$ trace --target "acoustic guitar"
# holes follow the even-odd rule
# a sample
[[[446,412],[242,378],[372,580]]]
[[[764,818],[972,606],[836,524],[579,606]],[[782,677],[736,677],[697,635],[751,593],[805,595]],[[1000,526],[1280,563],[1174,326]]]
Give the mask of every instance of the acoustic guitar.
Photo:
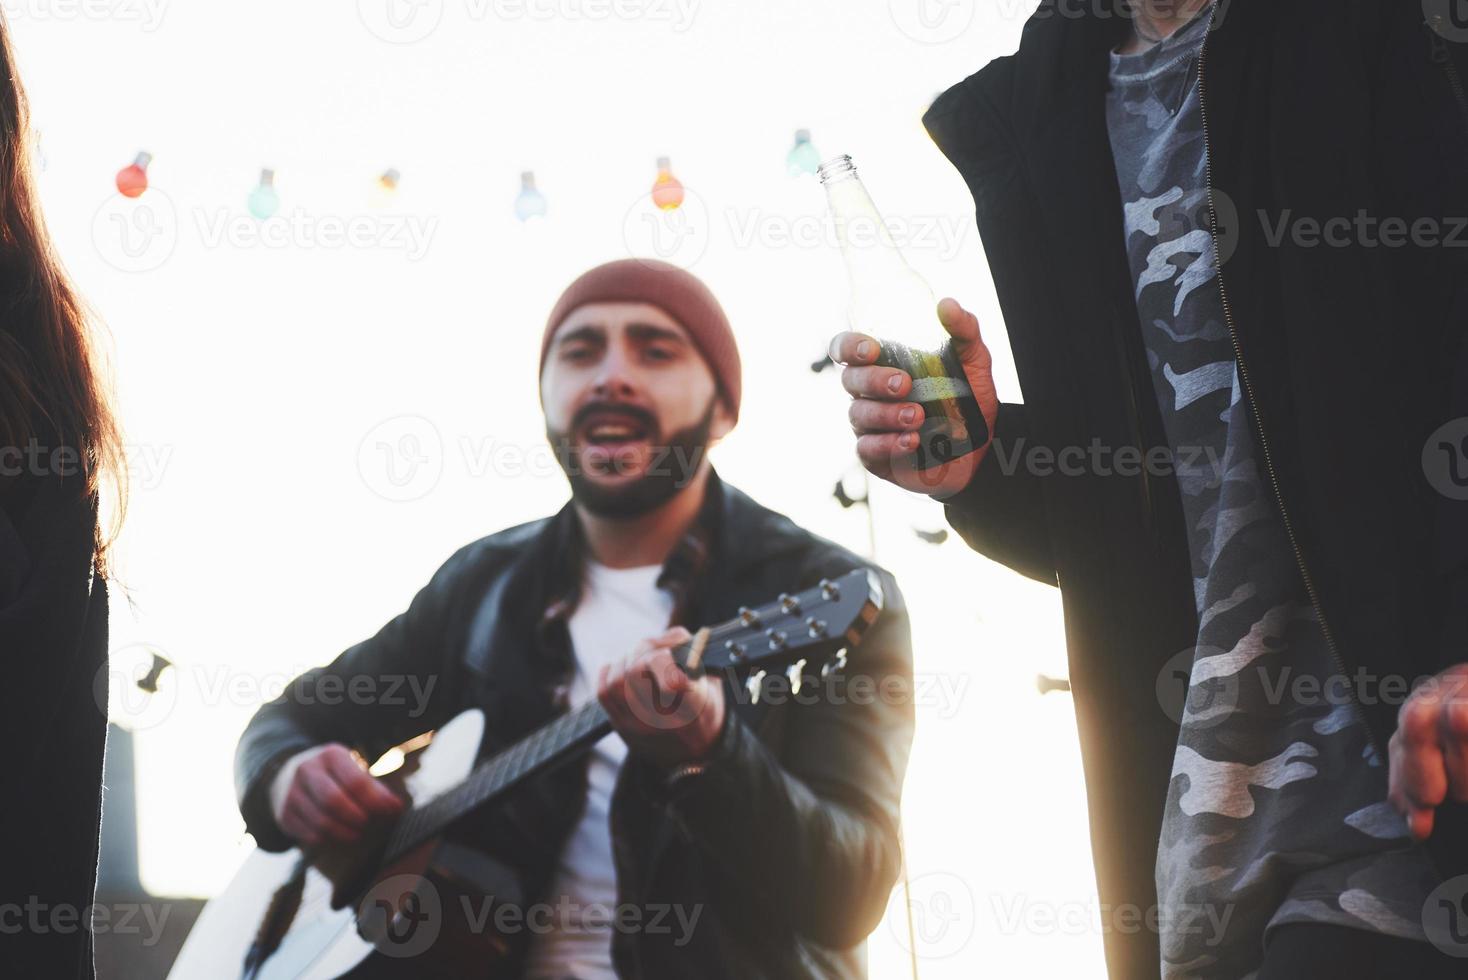
[[[438,730],[403,745],[403,764],[380,778],[412,804],[393,822],[368,832],[359,844],[250,854],[226,890],[207,904],[175,961],[168,980],[333,980],[363,977],[448,978],[469,975],[490,977],[515,944],[490,924],[486,899],[512,892],[499,863],[443,835],[452,824],[497,801],[535,775],[583,755],[613,728],[600,704],[592,700],[479,763],[485,720],[478,710],[466,711]],[[884,599],[878,578],[864,569],[795,595],[783,595],[765,607],[742,609],[735,619],[700,631],[673,651],[675,662],[693,677],[716,671],[745,684],[756,699],[768,672],[785,671],[794,689],[818,667],[822,677],[845,667],[848,648],[855,647],[880,614]]]

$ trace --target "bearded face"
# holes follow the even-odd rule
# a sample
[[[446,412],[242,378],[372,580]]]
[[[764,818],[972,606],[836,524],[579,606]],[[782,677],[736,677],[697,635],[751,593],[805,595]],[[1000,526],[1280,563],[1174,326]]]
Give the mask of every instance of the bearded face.
[[[681,325],[655,306],[638,303],[598,303],[575,309],[558,329],[548,353],[541,386],[547,436],[569,481],[574,499],[591,513],[612,518],[628,518],[651,512],[689,485],[700,471],[708,447],[729,431],[733,423],[709,367]]]

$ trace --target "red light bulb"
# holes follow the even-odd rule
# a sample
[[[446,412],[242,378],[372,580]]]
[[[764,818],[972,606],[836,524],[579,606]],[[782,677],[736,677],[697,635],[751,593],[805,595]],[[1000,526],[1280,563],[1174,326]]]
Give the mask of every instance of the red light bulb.
[[[151,160],[151,154],[144,152],[140,152],[133,163],[119,171],[116,177],[116,185],[119,192],[124,196],[131,198],[137,198],[147,189],[148,183],[146,169]]]

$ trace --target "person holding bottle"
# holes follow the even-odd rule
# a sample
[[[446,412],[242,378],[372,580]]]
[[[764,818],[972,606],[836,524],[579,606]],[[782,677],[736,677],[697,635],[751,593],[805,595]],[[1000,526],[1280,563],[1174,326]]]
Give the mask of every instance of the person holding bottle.
[[[883,356],[880,326],[835,337],[860,458],[875,475],[945,501],[949,520],[971,546],[1024,575],[1061,587],[1101,904],[1119,918],[1104,925],[1108,968],[1115,978],[1459,977],[1468,937],[1468,589],[1468,488],[1454,478],[1468,461],[1468,277],[1463,250],[1449,247],[1451,216],[1468,214],[1468,57],[1451,20],[1386,0],[1268,4],[1149,0],[1078,9],[1042,2],[1018,48],[939,96],[924,118],[930,134],[969,184],[1025,401],[1001,401],[977,318],[950,298],[936,308],[951,350],[994,438],[949,461],[915,458],[925,418],[910,375]],[[1127,929],[1122,910],[1139,910],[1149,926]]]

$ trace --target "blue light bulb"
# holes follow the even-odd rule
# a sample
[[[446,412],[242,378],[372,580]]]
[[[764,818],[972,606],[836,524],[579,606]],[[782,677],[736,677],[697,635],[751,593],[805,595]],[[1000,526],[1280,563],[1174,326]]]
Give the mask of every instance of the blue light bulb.
[[[811,142],[810,130],[800,129],[795,132],[795,144],[787,156],[787,172],[793,177],[803,174],[816,174],[821,162],[818,152]]]
[[[542,193],[537,189],[533,172],[522,172],[521,178],[522,184],[521,190],[515,201],[514,207],[516,216],[522,223],[534,218],[544,217],[547,212],[547,202]]]
[[[247,204],[248,209],[253,216],[262,221],[267,220],[275,214],[279,207],[279,196],[274,186],[274,171],[268,168],[262,169],[259,185],[253,189],[249,196]]]

